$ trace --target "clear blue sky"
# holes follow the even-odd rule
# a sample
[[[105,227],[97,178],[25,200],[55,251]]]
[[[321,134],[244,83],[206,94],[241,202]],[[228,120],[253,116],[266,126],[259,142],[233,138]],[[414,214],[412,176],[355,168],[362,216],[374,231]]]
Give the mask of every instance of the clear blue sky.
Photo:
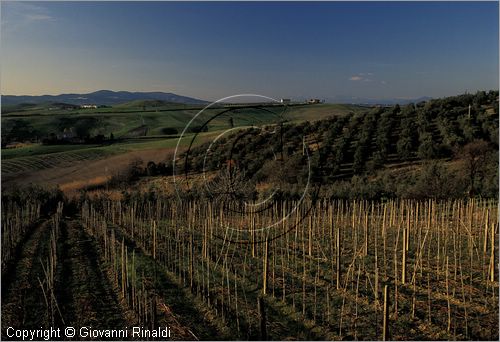
[[[391,98],[438,97],[479,90],[498,89],[498,29],[499,21],[498,2],[380,2],[376,3],[356,2],[303,3],[299,2],[249,3],[207,2],[203,3],[59,2],[16,3],[3,1],[1,7],[1,94],[54,94],[72,92],[88,92],[101,89],[143,91],[164,91],[211,100],[239,93],[256,93],[273,97],[316,97],[333,100],[343,97]]]

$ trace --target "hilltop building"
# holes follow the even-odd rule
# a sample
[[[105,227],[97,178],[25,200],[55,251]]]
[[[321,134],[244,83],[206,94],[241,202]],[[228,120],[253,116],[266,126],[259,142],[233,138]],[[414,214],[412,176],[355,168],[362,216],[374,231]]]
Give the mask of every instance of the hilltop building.
[[[317,104],[321,103],[321,100],[319,99],[309,99],[308,102],[310,104]]]

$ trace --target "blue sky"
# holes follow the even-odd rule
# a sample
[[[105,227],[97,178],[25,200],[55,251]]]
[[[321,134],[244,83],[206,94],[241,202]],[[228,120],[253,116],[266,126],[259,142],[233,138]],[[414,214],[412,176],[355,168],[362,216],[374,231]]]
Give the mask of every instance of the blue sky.
[[[479,90],[498,89],[498,12],[498,2],[317,2],[313,3],[291,2],[222,2],[186,3],[158,2],[143,3],[125,2],[2,2],[1,7],[1,94],[54,94],[72,92],[87,92],[103,89],[139,91],[163,91],[212,100],[239,93],[255,93],[277,98],[284,97],[298,98],[317,97],[329,100],[354,97],[371,98],[414,98],[422,96],[438,97]]]

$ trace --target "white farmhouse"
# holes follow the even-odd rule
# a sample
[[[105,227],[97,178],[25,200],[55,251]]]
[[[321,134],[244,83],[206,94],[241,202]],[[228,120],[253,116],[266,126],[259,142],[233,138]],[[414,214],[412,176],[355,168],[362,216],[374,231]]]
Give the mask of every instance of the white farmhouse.
[[[97,105],[93,104],[84,104],[79,107],[82,109],[96,109],[97,107]]]

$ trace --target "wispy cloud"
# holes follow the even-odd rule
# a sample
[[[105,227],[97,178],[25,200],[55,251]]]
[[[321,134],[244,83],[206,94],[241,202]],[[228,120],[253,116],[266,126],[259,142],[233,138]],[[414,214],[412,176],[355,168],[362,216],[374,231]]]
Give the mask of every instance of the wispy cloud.
[[[373,80],[369,77],[374,75],[370,72],[368,73],[359,73],[350,77],[349,80],[350,81],[355,81],[368,82],[372,82]]]
[[[53,16],[52,16],[48,9],[38,4],[19,2],[2,2],[2,21],[1,25],[3,30],[6,32],[13,32],[30,26],[34,24],[53,22],[57,19]]]
[[[51,16],[46,14],[28,13],[26,13],[24,18],[25,20],[30,22],[45,21],[55,21],[55,18]]]

